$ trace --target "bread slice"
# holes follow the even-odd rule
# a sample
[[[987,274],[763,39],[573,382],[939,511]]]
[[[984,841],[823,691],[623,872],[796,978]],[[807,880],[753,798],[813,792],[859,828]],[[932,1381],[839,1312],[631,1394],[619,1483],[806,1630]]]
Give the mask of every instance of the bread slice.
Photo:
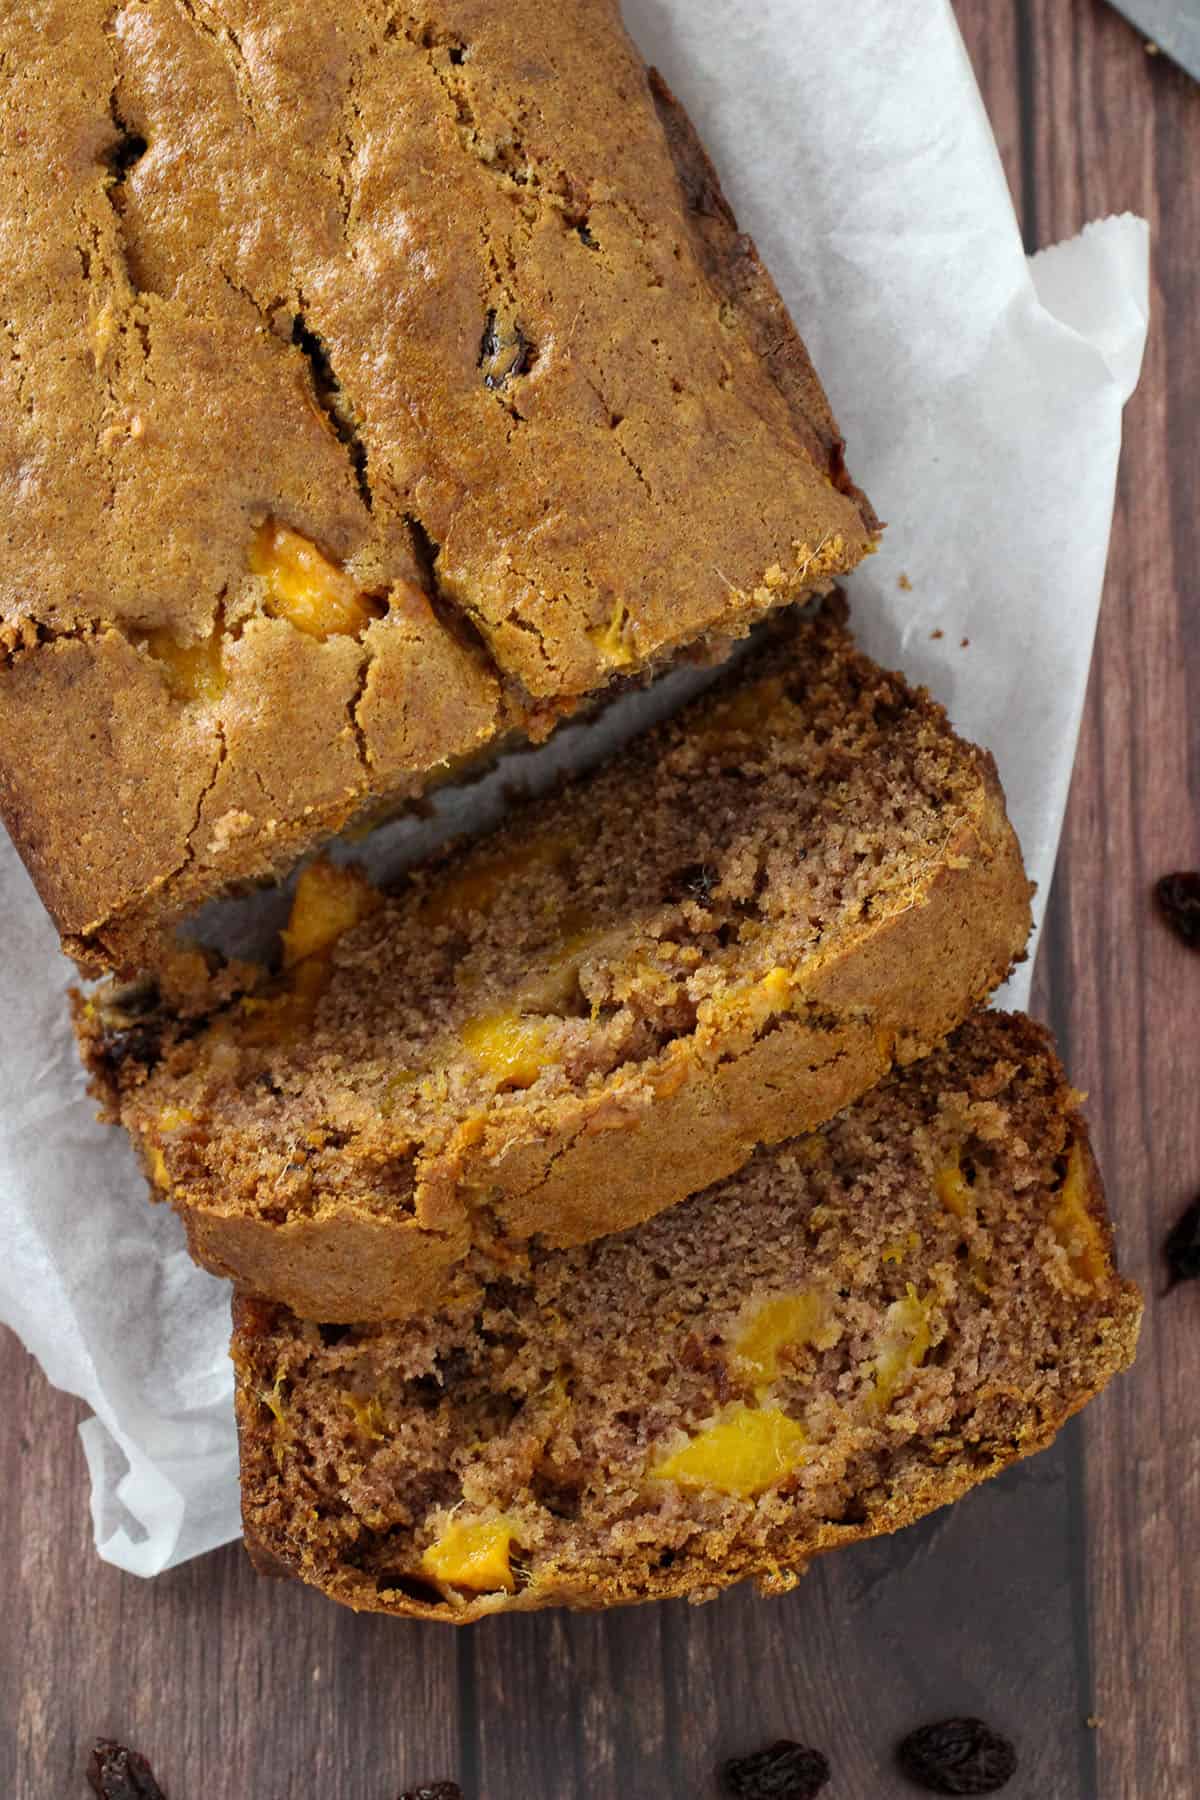
[[[300,885],[278,985],[198,1023],[102,997],[81,1010],[85,1046],[108,1110],[131,1130],[156,1189],[178,1208],[201,1263],[310,1317],[346,1321],[418,1313],[479,1276],[473,1249],[515,1269],[532,1239],[567,1245],[627,1227],[735,1170],[755,1148],[820,1124],[898,1063],[923,1055],[1002,979],[1027,940],[1029,890],[991,759],[954,736],[940,707],[854,650],[839,602],[789,620],[713,690],[592,775],[524,811],[465,855],[422,870],[382,904],[354,876],[317,865]],[[368,915],[330,939],[361,908]]]
[[[1088,1132],[1045,1032],[1019,1016],[978,1013],[929,1058],[891,1077],[815,1134],[758,1154],[739,1174],[623,1235],[571,1250],[537,1250],[519,1276],[492,1278],[477,1301],[402,1325],[312,1325],[265,1301],[237,1300],[234,1341],[246,1545],[264,1570],[294,1575],[356,1608],[461,1623],[508,1608],[595,1607],[685,1594],[697,1600],[750,1575],[768,1592],[789,1588],[813,1554],[906,1525],[1050,1441],[1061,1424],[1133,1358],[1140,1314],[1138,1291],[1119,1277]]]
[[[0,202],[0,297],[9,353],[0,359],[0,464],[6,473],[4,558],[0,570],[0,810],[71,953],[95,969],[159,967],[179,916],[228,885],[279,873],[351,819],[408,802],[447,770],[549,729],[587,697],[694,644],[720,645],[769,610],[825,585],[874,547],[879,523],[846,472],[839,432],[801,341],[678,105],[637,56],[614,0],[445,0],[410,12],[361,0],[281,0],[209,20],[202,7],[72,0],[69,30],[48,29],[41,6],[6,9],[0,115],[11,122]]]

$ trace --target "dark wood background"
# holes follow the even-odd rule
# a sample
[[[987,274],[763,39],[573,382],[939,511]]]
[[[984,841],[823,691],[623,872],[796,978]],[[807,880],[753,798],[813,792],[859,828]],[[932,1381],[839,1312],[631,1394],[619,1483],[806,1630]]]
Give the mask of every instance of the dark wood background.
[[[13,1338],[0,1341],[0,1793],[22,1800],[81,1797],[87,1744],[102,1731],[148,1751],[172,1800],[388,1800],[417,1780],[454,1775],[474,1800],[703,1800],[715,1758],[790,1733],[827,1748],[836,1768],[830,1799],[883,1800],[912,1793],[889,1769],[890,1746],[906,1728],[949,1711],[981,1711],[1019,1740],[1023,1761],[1013,1800],[1192,1800],[1200,1791],[1200,1731],[1189,1662],[1200,1650],[1200,1287],[1164,1296],[1160,1244],[1167,1225],[1200,1187],[1200,960],[1173,941],[1151,913],[1151,879],[1168,869],[1200,865],[1200,90],[1099,0],[957,0],[1030,246],[1071,235],[1087,218],[1129,208],[1150,218],[1153,234],[1153,324],[1142,384],[1129,409],[1104,612],[1060,866],[1037,965],[1036,1010],[1056,1027],[1075,1080],[1087,1089],[1127,1270],[1143,1283],[1148,1301],[1140,1364],[1046,1453],[923,1526],[825,1561],[785,1600],[736,1591],[702,1610],[678,1603],[599,1618],[546,1615],[499,1619],[466,1633],[351,1616],[307,1591],[257,1581],[236,1545],[147,1584],[99,1563],[92,1549],[76,1403],[52,1391]]]

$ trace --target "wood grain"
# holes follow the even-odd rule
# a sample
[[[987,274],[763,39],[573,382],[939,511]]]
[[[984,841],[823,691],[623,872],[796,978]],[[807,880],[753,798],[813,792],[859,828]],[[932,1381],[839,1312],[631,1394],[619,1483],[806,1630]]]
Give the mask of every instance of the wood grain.
[[[1200,1182],[1200,966],[1152,918],[1148,886],[1165,868],[1200,864],[1200,507],[1196,450],[1200,387],[1200,92],[1097,0],[959,0],[958,11],[1031,244],[1071,233],[1088,217],[1129,206],[1153,221],[1155,322],[1142,385],[1130,408],[1105,607],[1062,855],[1038,962],[1037,1005],[1061,1034],[1077,1080],[1088,1087],[1127,1264],[1150,1298],[1140,1366],[1041,1457],[901,1537],[829,1558],[790,1597],[766,1602],[740,1590],[701,1610],[675,1604],[602,1617],[511,1617],[462,1634],[351,1616],[302,1590],[257,1581],[236,1546],[149,1584],[100,1564],[92,1551],[75,1403],[51,1390],[11,1337],[0,1342],[0,1467],[6,1472],[0,1518],[0,1792],[25,1800],[81,1795],[87,1742],[103,1730],[146,1749],[173,1800],[388,1800],[417,1780],[455,1774],[470,1800],[695,1800],[713,1793],[713,1761],[787,1733],[826,1746],[838,1769],[830,1799],[902,1800],[889,1749],[903,1729],[943,1710],[980,1710],[1018,1737],[1025,1761],[1013,1795],[1035,1800],[1190,1800],[1200,1787],[1200,1746],[1186,1669],[1200,1641],[1200,1447],[1193,1422],[1200,1292],[1160,1293],[1162,1232]]]
[[[1200,414],[1200,88],[1163,58],[1148,55],[1137,33],[1106,7],[1029,0],[1033,170],[1040,234],[1047,240],[1075,231],[1088,216],[1129,208],[1150,218],[1153,245],[1152,328],[1141,386],[1128,411],[1105,601],[1064,842],[1040,968],[1039,997],[1060,1034],[1076,1080],[1087,1088],[1127,1269],[1144,1287],[1148,1305],[1138,1365],[1082,1423],[1081,1519],[1084,1535],[1091,1709],[1104,1720],[1094,1739],[1098,1800],[1194,1795],[1200,1788],[1200,1724],[1185,1670],[1200,1641],[1200,1452],[1194,1401],[1200,1294],[1181,1289],[1164,1298],[1160,1247],[1167,1228],[1200,1186],[1200,964],[1151,916],[1149,885],[1167,869],[1200,866],[1200,478],[1196,468]]]

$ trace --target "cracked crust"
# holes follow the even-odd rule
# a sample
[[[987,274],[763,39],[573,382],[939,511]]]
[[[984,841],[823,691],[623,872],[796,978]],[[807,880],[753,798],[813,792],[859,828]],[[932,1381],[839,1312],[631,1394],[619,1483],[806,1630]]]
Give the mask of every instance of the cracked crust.
[[[565,1245],[626,1228],[737,1169],[756,1147],[819,1125],[898,1064],[921,1057],[1003,979],[1028,937],[1029,888],[991,759],[954,736],[940,707],[854,651],[838,600],[789,616],[717,686],[594,774],[524,809],[476,848],[425,869],[335,945],[327,980],[301,1033],[263,1031],[263,996],[201,1022],[152,1011],[126,1021],[104,995],[80,1007],[81,1034],[99,1094],[130,1131],[155,1182],[181,1214],[198,1261],[313,1318],[348,1320],[413,1314],[474,1283],[488,1261],[519,1266],[533,1240]]]
[[[1050,1442],[1064,1422],[1134,1359],[1141,1307],[1136,1287],[1121,1278],[1087,1127],[1045,1031],[1019,1015],[977,1014],[926,1060],[892,1076],[812,1137],[762,1152],[738,1175],[638,1229],[579,1250],[537,1252],[528,1271],[492,1284],[470,1302],[404,1326],[304,1324],[278,1305],[237,1297],[233,1340],[246,1546],[260,1572],[299,1578],[352,1608],[463,1625],[496,1612],[560,1605],[591,1609],[671,1597],[702,1600],[747,1577],[768,1593],[790,1589],[816,1554],[904,1527]],[[799,1467],[749,1496],[662,1479],[661,1458],[737,1406],[778,1408],[806,1434]],[[511,1532],[508,1586],[455,1587],[432,1576],[424,1553],[451,1525],[501,1518]],[[800,1295],[816,1300],[806,1335],[779,1343],[769,1369],[746,1370],[743,1334],[761,1304]],[[965,1180],[957,1207],[945,1202],[940,1181],[948,1165]],[[878,1360],[887,1344],[908,1345],[896,1365]],[[1070,1182],[1070,1226],[1061,1209]]]
[[[512,736],[539,735],[611,680],[654,667],[689,643],[735,636],[765,611],[827,584],[872,547],[878,521],[844,472],[841,440],[805,351],[676,102],[635,56],[611,0],[436,1],[430,8],[312,1],[40,0],[7,21],[0,56],[7,181],[0,207],[0,475],[5,487],[6,548],[0,598],[0,808],[68,947],[85,966],[130,970],[157,961],[167,925],[224,886],[273,874],[366,809],[398,804]],[[246,546],[268,515],[305,534],[387,608],[357,635],[316,639],[267,614]],[[225,692],[202,701],[177,698],[152,645],[160,633],[187,647],[218,633]]]

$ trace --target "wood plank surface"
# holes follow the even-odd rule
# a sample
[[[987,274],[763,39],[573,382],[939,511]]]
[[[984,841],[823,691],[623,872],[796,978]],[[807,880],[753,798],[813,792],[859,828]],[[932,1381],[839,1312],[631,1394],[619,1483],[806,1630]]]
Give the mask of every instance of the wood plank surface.
[[[1187,1668],[1200,1643],[1200,1444],[1194,1395],[1200,1332],[1200,1292],[1182,1288],[1165,1297],[1160,1245],[1169,1225],[1200,1188],[1200,963],[1152,917],[1148,888],[1163,871],[1200,865],[1200,90],[1116,15],[1084,0],[1028,0],[1030,151],[1039,238],[1050,242],[1104,211],[1137,210],[1150,219],[1153,246],[1152,325],[1142,383],[1128,411],[1105,601],[1059,871],[1039,970],[1041,1003],[1060,1035],[1074,1078],[1087,1090],[1127,1271],[1143,1285],[1147,1306],[1138,1365],[1081,1423],[1083,1465],[1080,1474],[1091,1708],[1103,1721],[1095,1735],[1095,1791],[1101,1800],[1200,1794],[1200,1721]]]
[[[1200,1743],[1187,1663],[1200,1646],[1200,1452],[1194,1406],[1200,1290],[1162,1295],[1161,1236],[1200,1183],[1200,964],[1153,919],[1148,887],[1165,868],[1200,865],[1200,464],[1200,91],[1098,0],[960,0],[957,8],[1031,243],[1048,242],[1113,209],[1147,214],[1154,230],[1154,326],[1142,385],[1129,410],[1105,607],[1060,866],[1038,959],[1036,1006],[1058,1029],[1076,1081],[1087,1088],[1128,1269],[1148,1292],[1140,1365],[1042,1456],[900,1537],[831,1557],[783,1600],[737,1591],[700,1610],[679,1603],[600,1617],[514,1616],[463,1633],[352,1616],[301,1589],[258,1581],[235,1546],[147,1584],[101,1564],[93,1553],[76,1404],[52,1391],[12,1338],[0,1341],[0,1595],[0,1793],[21,1800],[82,1798],[86,1746],[99,1731],[123,1737],[149,1753],[172,1800],[388,1800],[417,1780],[453,1775],[474,1800],[704,1800],[716,1758],[787,1733],[824,1746],[836,1765],[829,1800],[896,1800],[913,1793],[890,1769],[890,1746],[910,1725],[951,1710],[981,1711],[1018,1738],[1024,1759],[1013,1800],[1192,1800],[1200,1790]]]

